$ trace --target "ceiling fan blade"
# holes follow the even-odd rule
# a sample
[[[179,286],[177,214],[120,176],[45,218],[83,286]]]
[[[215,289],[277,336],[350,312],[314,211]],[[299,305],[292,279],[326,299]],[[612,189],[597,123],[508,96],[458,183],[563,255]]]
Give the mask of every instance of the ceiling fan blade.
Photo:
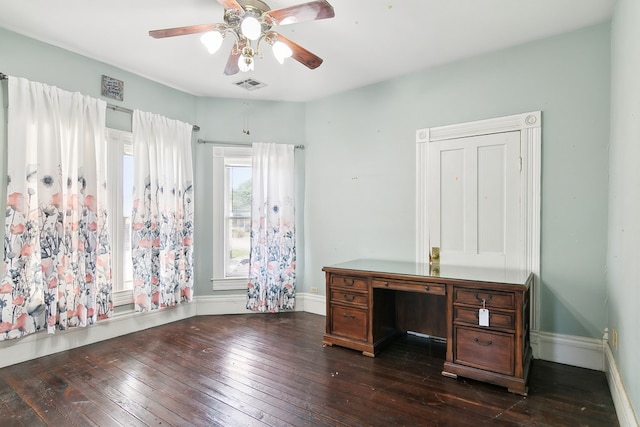
[[[315,69],[321,65],[323,61],[321,58],[299,45],[280,34],[277,34],[277,40],[289,46],[293,52],[291,57],[302,64],[311,69]]]
[[[154,38],[162,38],[202,33],[215,30],[219,28],[221,24],[204,24],[200,25],[197,25],[164,29],[155,30],[149,31],[149,35]]]
[[[276,25],[284,25],[307,21],[324,19],[328,18],[332,18],[336,15],[333,8],[326,0],[319,0],[279,9],[264,12],[274,20]]]
[[[225,75],[232,75],[236,74],[240,71],[238,61],[241,55],[241,50],[234,45],[230,53],[224,72]]]
[[[243,10],[242,6],[235,0],[218,0],[219,3],[223,6],[225,10],[234,9],[236,9]]]

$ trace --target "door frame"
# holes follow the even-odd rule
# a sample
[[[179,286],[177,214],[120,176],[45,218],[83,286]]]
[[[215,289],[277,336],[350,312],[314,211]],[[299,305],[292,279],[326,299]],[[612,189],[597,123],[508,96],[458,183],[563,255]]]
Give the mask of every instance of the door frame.
[[[541,134],[541,110],[495,118],[416,130],[416,263],[428,263],[430,250],[428,203],[429,175],[428,171],[429,159],[429,143],[437,141],[515,131],[520,131],[520,188],[521,202],[518,223],[520,244],[518,258],[518,264],[520,269],[532,272],[534,276],[533,286],[531,290],[531,329],[536,332],[539,326],[540,240]]]

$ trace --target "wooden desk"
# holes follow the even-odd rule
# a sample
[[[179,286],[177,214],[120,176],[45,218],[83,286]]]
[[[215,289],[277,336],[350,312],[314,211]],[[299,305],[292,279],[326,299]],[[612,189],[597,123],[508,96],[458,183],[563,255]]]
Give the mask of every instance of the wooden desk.
[[[526,395],[529,370],[532,354],[529,338],[529,290],[533,279],[530,273],[518,271],[448,266],[442,265],[438,271],[432,271],[428,264],[371,260],[357,260],[322,268],[326,275],[326,332],[322,343],[329,345],[338,345],[360,351],[367,356],[374,357],[381,347],[397,334],[411,331],[446,339],[447,349],[442,374],[456,379],[458,375],[507,387],[511,392]],[[478,314],[483,304],[489,311],[489,326],[480,326]]]

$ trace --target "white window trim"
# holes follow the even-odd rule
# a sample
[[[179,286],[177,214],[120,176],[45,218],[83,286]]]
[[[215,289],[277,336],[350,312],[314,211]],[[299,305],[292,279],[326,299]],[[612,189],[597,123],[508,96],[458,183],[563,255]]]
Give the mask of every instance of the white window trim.
[[[108,201],[110,208],[109,223],[111,235],[111,242],[112,254],[111,258],[114,287],[115,289],[115,283],[123,283],[123,268],[121,260],[119,256],[113,256],[113,248],[121,248],[121,236],[116,232],[114,228],[116,217],[112,212],[119,212],[122,210],[121,201],[119,197],[120,190],[113,191],[108,191]],[[108,171],[107,171],[109,183],[116,182],[117,189],[122,189],[122,163],[116,150],[108,149]],[[132,144],[132,133],[115,129],[107,128],[106,133],[107,143],[125,143]],[[113,291],[113,302],[114,306],[120,306],[129,304],[133,304],[133,292],[128,288],[127,290]],[[124,152],[129,152],[126,148]]]
[[[226,278],[224,275],[224,259],[220,254],[225,254],[225,240],[224,227],[225,221],[224,208],[225,186],[225,158],[232,157],[244,157],[251,156],[251,147],[229,147],[213,146],[213,165],[212,170],[213,178],[212,201],[213,254],[212,265],[213,268],[212,287],[214,291],[247,290],[248,278]]]

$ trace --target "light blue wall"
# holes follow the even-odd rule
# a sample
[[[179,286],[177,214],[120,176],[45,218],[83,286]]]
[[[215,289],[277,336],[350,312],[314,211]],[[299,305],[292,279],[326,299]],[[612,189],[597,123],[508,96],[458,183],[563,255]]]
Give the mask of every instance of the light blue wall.
[[[637,44],[640,39],[640,3],[636,0],[618,0],[612,23],[612,59],[611,116],[609,222],[608,281],[609,326],[618,330],[618,348],[609,343],[628,394],[637,414],[640,415],[640,372],[638,365],[640,350],[640,273],[640,78],[640,51]]]
[[[198,137],[205,140],[240,143],[263,142],[283,143],[303,146],[305,133],[305,112],[303,104],[287,102],[275,102],[251,100],[249,94],[245,100],[212,98],[200,98],[197,103],[198,123],[203,127]],[[213,153],[211,144],[195,144],[194,149],[194,167],[196,199],[195,223],[197,228],[194,256],[196,289],[196,295],[247,293],[245,291],[212,291],[213,232],[211,195],[213,190],[212,160]],[[297,251],[297,277],[304,277],[304,228],[303,219],[305,150],[295,150],[296,182],[301,184],[296,187]],[[246,135],[242,130],[249,130],[251,135]]]
[[[415,243],[415,129],[539,110],[543,111],[542,256],[542,331],[600,338],[605,325],[605,275],[607,199],[607,145],[609,128],[609,25],[599,25],[584,30],[441,67],[304,104],[242,100],[197,98],[110,66],[0,29],[0,71],[99,97],[100,75],[105,74],[125,81],[125,107],[143,109],[200,125],[202,130],[195,138],[240,142],[249,140],[241,131],[247,126],[255,140],[307,145],[307,150],[298,154],[298,174],[306,187],[297,189],[304,206],[304,228],[298,229],[298,253],[304,267],[299,273],[302,293],[314,286],[323,292],[322,266],[358,257],[374,257],[413,260]],[[201,295],[211,294],[209,201],[211,146],[194,144],[197,201],[196,206],[196,292]],[[111,118],[120,127],[126,127],[128,118]]]
[[[496,117],[537,110],[543,110],[541,310],[540,330],[564,334],[600,338],[606,325],[605,300],[605,280],[607,204],[607,170],[609,122],[609,24],[603,24],[572,33],[432,69],[307,103],[306,225],[306,264],[305,287],[324,288],[321,268],[325,265],[363,257],[415,260],[415,129]]]
[[[193,135],[194,142],[193,147],[196,201],[195,221],[196,237],[194,245],[195,260],[195,295],[213,294],[211,283],[212,236],[211,215],[211,146],[194,143],[198,138],[231,142],[249,142],[256,141],[295,144],[304,144],[304,129],[305,118],[304,105],[296,103],[253,101],[249,92],[244,100],[205,98],[199,98],[154,82],[123,70],[5,30],[0,28],[0,72],[41,82],[69,91],[77,91],[90,96],[105,99],[108,103],[131,109],[140,109],[198,125],[202,129]],[[124,81],[124,98],[123,102],[101,97],[100,92],[102,74]],[[107,110],[107,127],[131,131],[131,114]],[[297,150],[296,155],[297,175],[300,183],[304,183],[304,151]],[[302,248],[304,240],[302,218],[302,207],[297,211],[301,224],[298,230],[298,243]],[[4,152],[6,137],[5,120],[0,120],[0,142]],[[304,255],[300,249],[298,256],[301,275],[304,270]],[[304,189],[300,185],[296,191],[303,206]],[[0,176],[5,176],[4,166],[0,166]],[[250,137],[241,132],[246,128],[250,130]],[[0,86],[0,94],[6,102],[6,96],[2,91]],[[4,165],[3,154],[0,158],[0,165]]]
[[[171,118],[193,123],[196,118],[196,97],[151,81],[107,64],[92,60],[82,56],[17,34],[0,28],[0,72],[40,82],[66,90],[103,99],[111,104],[131,109],[135,108],[164,115]],[[101,78],[102,74],[124,81],[124,100],[120,101],[101,97]],[[107,110],[107,126],[130,131],[131,115]]]

